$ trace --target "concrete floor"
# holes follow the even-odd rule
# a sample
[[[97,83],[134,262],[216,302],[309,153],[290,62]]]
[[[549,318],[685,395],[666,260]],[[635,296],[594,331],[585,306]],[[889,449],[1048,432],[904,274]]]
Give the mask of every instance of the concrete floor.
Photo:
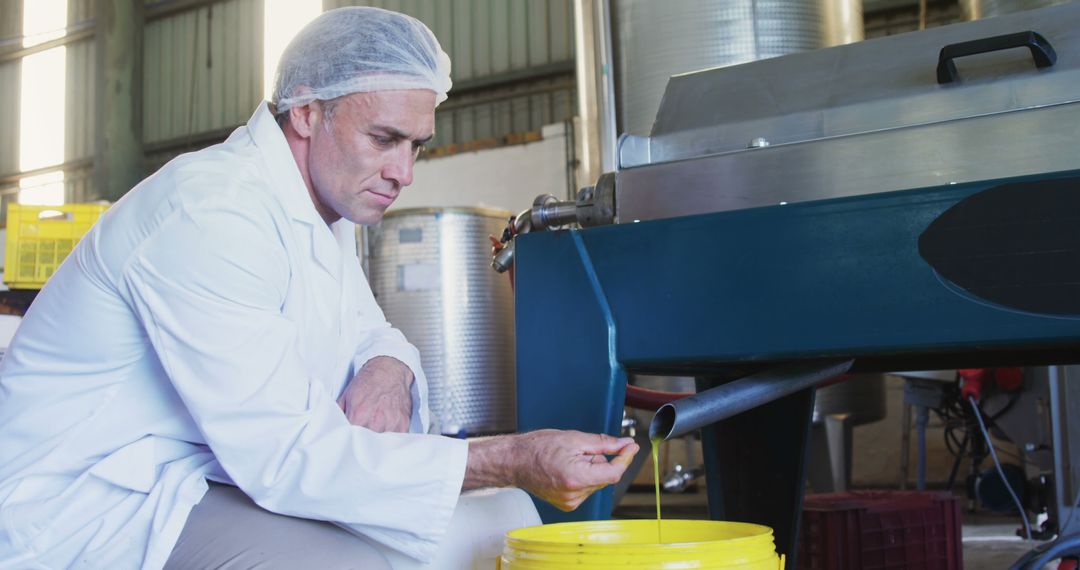
[[[964,569],[1007,569],[1028,551],[1041,543],[1037,541],[1028,542],[1014,534],[1020,523],[1015,517],[1008,517],[988,515],[970,515],[966,514],[962,531],[962,537],[964,549]],[[1053,563],[1045,568],[1056,569],[1058,563]]]
[[[1006,570],[1025,553],[1039,543],[1026,541],[1016,536],[1015,531],[1020,522],[1014,517],[980,514],[972,515],[964,512],[964,523],[962,527],[964,570]],[[703,492],[661,496],[664,517],[675,519],[682,518],[695,519],[707,517],[706,504]],[[654,498],[651,493],[633,492],[627,494],[615,512],[615,518],[652,518],[655,514]],[[1052,569],[1058,567],[1056,563],[1046,567]]]

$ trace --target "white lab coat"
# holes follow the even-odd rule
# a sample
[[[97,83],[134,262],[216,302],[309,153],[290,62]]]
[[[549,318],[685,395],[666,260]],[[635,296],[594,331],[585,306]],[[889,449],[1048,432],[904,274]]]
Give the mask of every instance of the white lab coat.
[[[331,521],[416,558],[430,560],[445,533],[464,478],[468,443],[435,435],[379,434],[349,424],[335,401],[352,374],[372,356],[389,355],[402,361],[414,371],[412,432],[427,431],[426,384],[415,349],[387,323],[364,279],[355,254],[354,225],[342,219],[329,228],[317,214],[281,131],[264,103],[225,143],[175,159],[115,204],[50,279],[21,325],[0,368],[0,568],[160,568],[167,559],[189,512],[207,490],[206,479],[235,483],[265,509],[287,515]]]

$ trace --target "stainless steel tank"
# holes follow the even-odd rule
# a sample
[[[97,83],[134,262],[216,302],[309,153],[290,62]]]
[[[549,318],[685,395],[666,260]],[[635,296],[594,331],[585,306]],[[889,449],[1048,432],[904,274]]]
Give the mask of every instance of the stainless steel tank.
[[[864,40],[865,27],[862,0],[819,0],[822,12],[824,31],[824,46],[834,46],[852,43]]]
[[[1065,3],[1072,0],[960,0],[961,7],[965,20],[975,20],[999,16],[1017,12],[1051,6]]]
[[[885,418],[886,414],[886,399],[885,376],[878,374],[860,374],[852,379],[817,390],[813,415],[813,423],[821,423],[828,415],[846,414],[850,415],[849,420],[852,426],[875,422]]]
[[[490,270],[490,235],[499,235],[511,213],[505,211],[475,208],[427,208],[389,211],[381,223],[370,231],[368,270],[373,291],[388,320],[419,349],[428,383],[434,433],[479,435],[516,430],[516,402],[513,292],[506,276]]]
[[[886,415],[886,397],[885,376],[878,374],[859,374],[846,381],[819,389],[816,392],[807,469],[808,482],[813,490],[820,493],[846,491],[850,485],[852,469],[853,429],[857,426],[882,420]]]
[[[649,134],[666,84],[670,75],[730,65],[824,47],[826,39],[826,22],[819,2],[803,0],[671,0],[660,2],[653,0],[615,0],[613,39],[615,54],[618,108],[620,132],[641,135]],[[751,85],[746,96],[756,96]]]

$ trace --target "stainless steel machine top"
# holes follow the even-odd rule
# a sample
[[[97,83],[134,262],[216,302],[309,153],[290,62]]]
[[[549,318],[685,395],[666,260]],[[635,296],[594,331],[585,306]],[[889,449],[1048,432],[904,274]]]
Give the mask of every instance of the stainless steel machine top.
[[[1080,26],[1080,4],[1073,3],[1003,17],[910,33],[740,65],[674,76],[669,82],[650,137],[623,137],[616,186],[618,223],[736,209],[1080,169]],[[1020,41],[1015,48],[1002,48],[1001,36],[1022,37],[1033,31],[1057,57],[1049,66],[1040,50]],[[949,81],[939,83],[938,65],[955,69]]]

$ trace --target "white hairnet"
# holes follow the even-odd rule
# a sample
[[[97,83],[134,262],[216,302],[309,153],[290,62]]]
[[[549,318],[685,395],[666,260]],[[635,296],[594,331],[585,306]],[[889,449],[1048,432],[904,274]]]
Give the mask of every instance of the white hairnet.
[[[426,89],[436,92],[436,104],[444,101],[451,86],[449,58],[431,31],[421,22],[407,15],[371,7],[345,7],[325,12],[304,27],[286,47],[278,64],[272,101],[278,113],[317,100],[328,100],[353,93],[389,90]]]

